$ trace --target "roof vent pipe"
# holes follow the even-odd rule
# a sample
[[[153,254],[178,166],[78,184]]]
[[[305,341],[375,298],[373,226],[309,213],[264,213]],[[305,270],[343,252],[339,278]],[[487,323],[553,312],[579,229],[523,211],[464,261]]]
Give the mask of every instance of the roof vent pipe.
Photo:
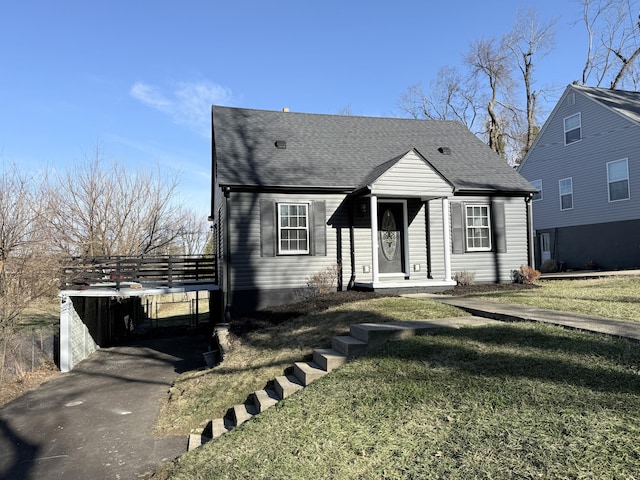
[[[451,153],[451,151],[449,147],[439,147],[438,150],[441,154],[446,155],[450,155]]]

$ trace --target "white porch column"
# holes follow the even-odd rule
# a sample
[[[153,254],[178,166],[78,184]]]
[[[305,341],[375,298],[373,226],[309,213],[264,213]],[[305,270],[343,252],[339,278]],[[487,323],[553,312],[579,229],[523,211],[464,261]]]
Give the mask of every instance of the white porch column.
[[[378,251],[378,217],[377,198],[375,195],[371,195],[370,200],[370,207],[371,233],[372,262],[371,270],[372,274],[372,282],[378,282],[379,278]]]
[[[60,368],[61,372],[67,372],[71,370],[73,366],[71,334],[71,313],[70,298],[65,295],[61,295],[60,300],[60,353]]]
[[[443,235],[443,242],[444,250],[443,254],[444,262],[444,280],[448,281],[452,279],[450,254],[451,250],[451,233],[450,228],[449,205],[448,198],[444,197],[442,199],[442,213]]]

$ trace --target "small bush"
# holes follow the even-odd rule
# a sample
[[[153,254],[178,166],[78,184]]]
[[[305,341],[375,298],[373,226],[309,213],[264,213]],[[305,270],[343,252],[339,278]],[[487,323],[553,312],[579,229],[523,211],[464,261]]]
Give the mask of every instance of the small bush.
[[[307,297],[313,297],[330,293],[335,291],[335,285],[337,281],[339,270],[338,265],[333,265],[326,268],[319,272],[313,274],[307,279],[306,284],[307,288],[305,292]]]
[[[514,271],[514,279],[516,283],[520,283],[529,285],[534,283],[540,278],[541,274],[539,271],[534,268],[527,265],[521,265],[519,271]]]
[[[475,284],[475,272],[465,270],[463,271],[455,272],[454,279],[458,285],[466,286]]]

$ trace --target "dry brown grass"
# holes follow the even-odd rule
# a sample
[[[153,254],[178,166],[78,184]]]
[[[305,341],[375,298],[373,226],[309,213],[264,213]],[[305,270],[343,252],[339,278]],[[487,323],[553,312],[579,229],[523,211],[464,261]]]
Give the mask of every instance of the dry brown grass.
[[[267,310],[238,321],[235,327],[236,335],[232,335],[232,347],[221,364],[212,369],[189,372],[182,375],[175,381],[163,406],[156,429],[157,434],[186,434],[192,429],[200,427],[209,419],[222,417],[231,406],[243,402],[251,392],[264,388],[267,382],[280,375],[295,362],[308,359],[313,349],[330,346],[332,336],[346,334],[351,323],[378,322],[449,317],[467,314],[452,307],[426,300],[384,296],[354,292],[340,292],[312,299],[292,305]]]
[[[53,362],[48,362],[32,372],[27,372],[22,375],[3,382],[0,392],[0,408],[31,390],[38,387],[43,383],[59,375],[60,372]]]

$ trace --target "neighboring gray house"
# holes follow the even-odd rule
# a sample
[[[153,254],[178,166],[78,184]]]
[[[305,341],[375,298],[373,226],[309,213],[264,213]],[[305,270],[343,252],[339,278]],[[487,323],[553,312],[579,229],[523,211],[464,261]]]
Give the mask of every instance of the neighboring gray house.
[[[459,122],[325,115],[253,110],[213,106],[212,111],[213,145],[213,216],[220,266],[221,303],[230,314],[299,299],[312,275],[335,267],[338,273],[334,287],[341,291],[352,288],[387,291],[436,291],[454,287],[453,275],[459,271],[475,272],[477,282],[511,282],[513,271],[529,261],[529,200],[535,189]]]
[[[539,191],[533,199],[533,226],[535,234],[536,267],[550,258],[570,269],[594,268],[623,269],[640,267],[640,93],[574,85],[569,84],[518,169]]]

